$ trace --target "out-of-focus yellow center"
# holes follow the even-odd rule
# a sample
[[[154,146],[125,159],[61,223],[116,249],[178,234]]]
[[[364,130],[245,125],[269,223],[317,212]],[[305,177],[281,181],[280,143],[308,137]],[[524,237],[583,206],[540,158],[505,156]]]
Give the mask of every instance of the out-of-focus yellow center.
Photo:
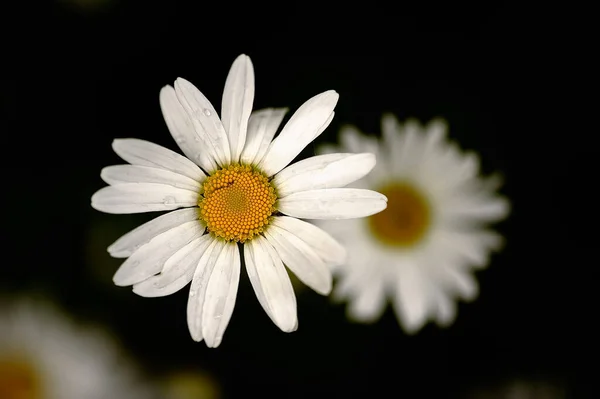
[[[184,371],[168,376],[165,385],[167,393],[167,397],[171,398],[186,399],[217,399],[223,396],[220,388],[216,380],[210,375],[200,371]]]
[[[199,199],[200,217],[206,224],[209,232],[228,241],[244,242],[263,232],[265,227],[270,221],[271,216],[275,211],[275,204],[277,197],[274,188],[263,173],[248,165],[233,164],[215,172],[203,182],[203,194]]]
[[[406,183],[398,183],[388,185],[377,190],[388,198],[387,207],[385,210],[370,217],[368,221],[370,227],[374,235],[382,242],[388,245],[398,247],[409,247],[415,245],[423,239],[430,226],[431,220],[431,208],[427,200],[424,195],[411,185]]]
[[[23,359],[9,357],[11,358],[0,358],[0,398],[5,399],[41,399],[42,395],[39,377],[34,367]]]

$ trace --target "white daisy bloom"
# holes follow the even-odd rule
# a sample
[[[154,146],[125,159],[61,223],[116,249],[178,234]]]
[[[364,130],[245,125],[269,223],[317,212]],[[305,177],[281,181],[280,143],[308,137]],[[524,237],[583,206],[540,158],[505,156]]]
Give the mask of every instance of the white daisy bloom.
[[[0,398],[5,399],[102,399],[109,398],[146,399],[158,397],[158,390],[153,392],[149,385],[142,382],[133,366],[104,331],[76,324],[57,309],[39,300],[20,299],[18,300],[0,300]]]
[[[285,168],[305,147],[322,133],[332,120],[339,94],[331,90],[309,99],[291,117],[277,137],[273,139],[287,109],[262,109],[251,114],[254,95],[254,73],[250,58],[242,54],[234,62],[225,83],[220,119],[211,103],[188,81],[178,77],[173,87],[165,86],[160,93],[161,108],[170,132],[187,158],[155,144],[137,139],[118,139],[113,142],[114,151],[131,165],[110,166],[102,170],[101,176],[110,186],[101,189],[92,196],[92,207],[108,213],[133,213],[176,210],[158,217],[123,236],[107,249],[113,257],[128,257],[112,279],[119,286],[133,286],[133,291],[141,296],[154,297],[172,294],[191,282],[187,313],[188,326],[193,339],[214,348],[219,345],[234,308],[240,273],[242,249],[248,275],[260,303],[273,322],[283,331],[290,332],[297,328],[296,299],[284,264],[302,281],[320,294],[328,294],[332,288],[329,265],[343,263],[345,250],[325,232],[298,218],[337,219],[366,217],[386,208],[386,196],[369,190],[342,187],[366,175],[375,165],[374,154],[333,154],[311,157]]]
[[[445,138],[447,127],[443,120],[437,118],[424,127],[412,119],[401,125],[393,115],[384,115],[382,122],[382,140],[362,135],[355,127],[347,126],[340,131],[340,147],[324,146],[318,150],[325,153],[336,151],[368,151],[376,154],[379,163],[370,174],[354,183],[354,187],[373,189],[387,196],[389,205],[385,211],[364,219],[343,221],[336,224],[318,220],[317,225],[330,233],[348,249],[347,263],[333,268],[334,276],[339,277],[333,296],[337,300],[350,302],[347,311],[349,319],[362,322],[372,322],[378,319],[385,308],[387,297],[391,300],[399,322],[407,333],[415,333],[430,319],[445,327],[454,321],[456,310],[455,297],[470,301],[478,295],[478,285],[471,271],[486,266],[491,251],[499,249],[503,241],[501,236],[486,227],[486,223],[498,221],[506,217],[509,211],[509,202],[494,192],[500,184],[498,176],[484,179],[479,177],[479,160],[475,153],[463,153],[458,146]]]

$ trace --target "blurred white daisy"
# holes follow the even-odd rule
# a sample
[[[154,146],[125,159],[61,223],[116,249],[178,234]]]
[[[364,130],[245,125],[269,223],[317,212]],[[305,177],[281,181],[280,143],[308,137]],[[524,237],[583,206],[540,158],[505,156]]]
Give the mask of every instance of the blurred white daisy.
[[[148,399],[157,397],[149,385],[142,382],[133,366],[104,331],[79,325],[47,303],[31,299],[0,299],[0,399],[119,399]]]
[[[209,348],[218,346],[232,314],[238,287],[242,251],[250,280],[260,303],[273,322],[283,331],[290,332],[297,328],[296,299],[284,264],[303,282],[319,293],[328,294],[331,288],[331,276],[328,264],[344,262],[345,250],[325,232],[297,218],[337,219],[369,216],[386,208],[386,197],[373,191],[341,187],[367,174],[375,164],[374,154],[333,154],[311,157],[285,168],[306,146],[322,133],[332,120],[339,95],[334,91],[327,91],[308,100],[291,117],[278,136],[273,139],[287,109],[265,109],[251,113],[254,95],[254,73],[250,58],[242,54],[234,62],[225,84],[220,119],[211,103],[189,82],[181,78],[160,91],[160,105],[169,130],[187,158],[155,144],[138,139],[118,139],[113,142],[114,151],[131,165],[110,166],[102,170],[101,177],[110,185],[93,194],[92,207],[108,213],[134,213],[180,209],[156,218],[125,235],[107,249],[113,257],[128,257],[112,279],[119,286],[133,285],[133,291],[141,296],[152,297],[173,294],[192,280],[188,301],[187,320],[192,338],[197,341],[204,339]]]
[[[340,276],[333,293],[335,299],[350,302],[347,310],[349,318],[363,322],[371,322],[380,318],[389,296],[401,325],[407,333],[416,333],[430,318],[443,327],[453,322],[456,312],[455,297],[470,301],[478,295],[478,285],[472,274],[473,270],[486,266],[491,251],[499,249],[503,241],[501,236],[486,227],[486,223],[498,221],[506,217],[509,211],[509,201],[495,193],[501,181],[497,176],[484,179],[479,177],[479,161],[477,155],[471,152],[463,153],[458,146],[446,139],[447,124],[441,119],[432,120],[426,127],[411,119],[402,126],[392,114],[382,117],[382,141],[362,135],[355,127],[347,126],[340,131],[340,147],[324,146],[319,151],[326,153],[333,151],[368,151],[376,154],[378,163],[370,174],[351,186],[372,189],[387,195],[388,205],[385,211],[364,219],[343,221],[335,224],[319,220],[318,225],[330,233],[348,249],[348,260],[344,265],[333,268],[334,276]]]

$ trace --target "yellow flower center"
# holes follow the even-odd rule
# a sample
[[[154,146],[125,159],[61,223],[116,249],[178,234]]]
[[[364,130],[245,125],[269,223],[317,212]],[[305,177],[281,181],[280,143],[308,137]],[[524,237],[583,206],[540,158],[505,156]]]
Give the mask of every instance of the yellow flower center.
[[[387,208],[383,211],[368,218],[368,223],[373,233],[379,240],[388,245],[396,247],[409,247],[414,245],[422,240],[427,232],[431,222],[431,208],[426,198],[417,190],[412,185],[404,183],[395,183],[376,190],[388,197]]]
[[[222,397],[222,392],[217,382],[212,376],[201,371],[190,371],[178,372],[169,376],[166,381],[166,389],[169,397],[184,399],[196,399],[200,398],[207,399],[216,399]]]
[[[274,188],[263,173],[248,165],[233,164],[215,172],[203,182],[203,195],[199,198],[200,217],[206,224],[209,232],[228,241],[234,241],[243,243],[264,231],[265,226],[270,222],[271,216],[275,211],[275,204],[277,197]]]
[[[32,365],[20,358],[0,358],[0,398],[5,399],[37,399],[42,398],[39,377]]]

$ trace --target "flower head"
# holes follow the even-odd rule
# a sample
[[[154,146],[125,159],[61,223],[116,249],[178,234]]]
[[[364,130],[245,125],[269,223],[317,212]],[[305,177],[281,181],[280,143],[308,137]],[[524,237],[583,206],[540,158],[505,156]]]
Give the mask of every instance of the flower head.
[[[49,399],[114,398],[148,399],[160,397],[157,389],[140,380],[134,367],[105,332],[97,328],[85,327],[74,322],[56,308],[39,300],[21,298],[13,299],[1,298],[0,303],[0,397],[6,399],[51,398]]]
[[[368,176],[355,182],[354,187],[374,189],[388,197],[388,207],[382,212],[360,220],[349,220],[334,224],[327,221],[319,221],[318,225],[330,233],[348,248],[347,262],[333,271],[340,278],[333,295],[339,300],[347,300],[349,318],[359,321],[368,322],[378,319],[384,310],[387,297],[391,298],[398,320],[408,333],[415,333],[431,318],[444,327],[454,320],[456,312],[455,296],[470,301],[478,295],[478,287],[471,271],[487,266],[490,251],[499,249],[503,238],[485,225],[507,217],[509,209],[509,201],[495,193],[501,182],[498,177],[483,178],[479,177],[479,162],[476,153],[462,153],[458,146],[445,138],[447,127],[445,121],[437,118],[424,127],[412,119],[401,125],[393,115],[384,115],[382,122],[382,141],[363,135],[351,125],[342,130],[340,135],[341,147],[323,146],[322,152],[345,151],[368,151],[376,154],[379,163]]]
[[[135,139],[120,139],[113,142],[114,151],[131,165],[109,166],[100,175],[110,186],[101,189],[92,196],[93,208],[110,213],[132,213],[174,210],[139,227],[117,240],[108,250],[113,257],[129,257],[114,275],[114,282],[121,286],[133,285],[134,293],[148,297],[168,295],[179,290],[191,281],[187,314],[188,325],[193,339],[197,341],[204,339],[209,348],[218,346],[232,314],[237,293],[241,263],[240,250],[243,250],[248,275],[259,301],[273,322],[283,331],[290,332],[297,328],[296,299],[284,264],[303,282],[321,294],[328,294],[332,288],[329,265],[343,263],[345,250],[324,231],[297,218],[332,219],[365,217],[383,210],[386,205],[386,197],[374,191],[342,187],[368,174],[375,164],[374,154],[331,154],[312,157],[286,167],[306,146],[323,132],[332,120],[339,94],[331,90],[309,99],[292,115],[276,138],[275,134],[288,110],[277,108],[264,109],[251,113],[254,94],[254,71],[249,57],[242,55],[235,60],[226,80],[220,117],[202,93],[186,80],[178,78],[173,87],[167,86],[160,91],[160,102],[164,118],[172,135],[186,157],[152,143]]]

